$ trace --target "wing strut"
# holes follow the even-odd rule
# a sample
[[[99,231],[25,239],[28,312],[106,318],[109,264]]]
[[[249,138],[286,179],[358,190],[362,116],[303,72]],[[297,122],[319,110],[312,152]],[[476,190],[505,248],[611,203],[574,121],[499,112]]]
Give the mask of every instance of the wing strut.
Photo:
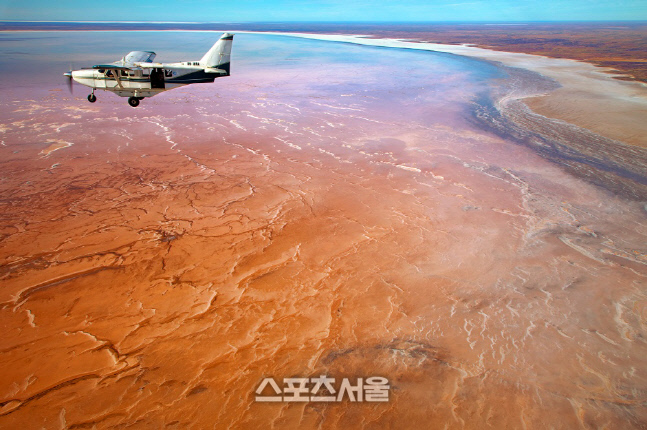
[[[115,76],[115,78],[119,87],[123,89],[123,86],[121,82],[119,74],[119,70],[114,69],[113,72]]]
[[[132,70],[131,68],[123,66],[109,65],[96,65],[91,68],[96,69],[103,69],[112,71],[118,87],[123,89],[124,88],[121,81],[119,74],[120,71],[124,70],[128,71]]]

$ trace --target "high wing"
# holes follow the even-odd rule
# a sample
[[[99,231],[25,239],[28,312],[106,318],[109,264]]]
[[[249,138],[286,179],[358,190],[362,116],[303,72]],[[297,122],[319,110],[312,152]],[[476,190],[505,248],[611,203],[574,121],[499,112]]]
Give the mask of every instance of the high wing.
[[[105,64],[103,65],[96,65],[92,66],[92,69],[100,69],[119,70],[126,70],[128,71],[133,69],[130,67],[123,66],[119,66],[114,64]]]
[[[136,62],[138,63],[134,63],[134,66],[142,68],[160,68],[164,67],[164,64],[162,63],[154,63],[150,62],[144,63]]]
[[[133,67],[141,67],[144,65],[153,64],[152,62],[156,55],[156,53],[151,51],[132,51],[120,60],[110,64],[103,64],[95,65],[91,68],[96,69],[123,70],[133,70]],[[160,67],[159,65],[154,67]]]
[[[133,64],[136,67],[144,69],[151,68],[151,69],[158,68],[164,69],[166,68],[183,69],[181,68],[190,69],[195,69],[195,66],[189,65],[182,63],[175,63],[171,64],[163,63],[142,63],[138,62]],[[210,73],[226,75],[228,73],[226,70],[214,67],[202,67],[205,73]],[[191,62],[188,64],[193,64],[197,62]]]

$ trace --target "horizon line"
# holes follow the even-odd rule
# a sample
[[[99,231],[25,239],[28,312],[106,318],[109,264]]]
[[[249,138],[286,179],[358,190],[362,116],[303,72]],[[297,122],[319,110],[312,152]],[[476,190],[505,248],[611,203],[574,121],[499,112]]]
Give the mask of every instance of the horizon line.
[[[642,22],[647,23],[647,19],[632,19],[620,20],[616,19],[594,20],[579,20],[575,19],[563,20],[544,20],[524,21],[504,20],[500,21],[494,20],[487,20],[481,21],[471,20],[463,21],[457,20],[427,21],[344,21],[340,20],[336,21],[313,21],[309,20],[297,21],[293,20],[281,21],[161,21],[157,20],[153,21],[129,20],[117,21],[119,20],[26,20],[0,19],[0,23],[68,23],[91,24],[180,24],[191,25],[214,24],[434,24],[443,23],[466,24],[518,24],[541,23],[638,23]]]

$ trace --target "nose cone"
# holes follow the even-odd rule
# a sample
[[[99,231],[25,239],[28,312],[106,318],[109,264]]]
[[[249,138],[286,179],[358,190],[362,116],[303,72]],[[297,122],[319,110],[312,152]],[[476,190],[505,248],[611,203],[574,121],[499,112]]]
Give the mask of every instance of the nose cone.
[[[95,78],[98,74],[98,71],[93,70],[78,70],[65,73],[65,76],[71,77],[75,81],[83,85],[93,87],[95,82]]]
[[[81,79],[92,79],[94,78],[96,73],[98,73],[94,70],[77,70],[71,72],[71,76],[76,80]]]

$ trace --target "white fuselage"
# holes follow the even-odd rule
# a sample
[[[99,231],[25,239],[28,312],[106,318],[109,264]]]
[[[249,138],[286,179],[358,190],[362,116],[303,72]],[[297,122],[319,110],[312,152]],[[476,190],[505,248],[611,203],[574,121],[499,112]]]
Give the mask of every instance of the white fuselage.
[[[94,89],[108,90],[124,97],[151,97],[164,91],[193,83],[212,82],[219,74],[198,65],[198,62],[184,62],[180,63],[171,63],[159,64],[160,67],[137,68],[130,70],[88,69],[73,71],[71,76],[76,82]]]

